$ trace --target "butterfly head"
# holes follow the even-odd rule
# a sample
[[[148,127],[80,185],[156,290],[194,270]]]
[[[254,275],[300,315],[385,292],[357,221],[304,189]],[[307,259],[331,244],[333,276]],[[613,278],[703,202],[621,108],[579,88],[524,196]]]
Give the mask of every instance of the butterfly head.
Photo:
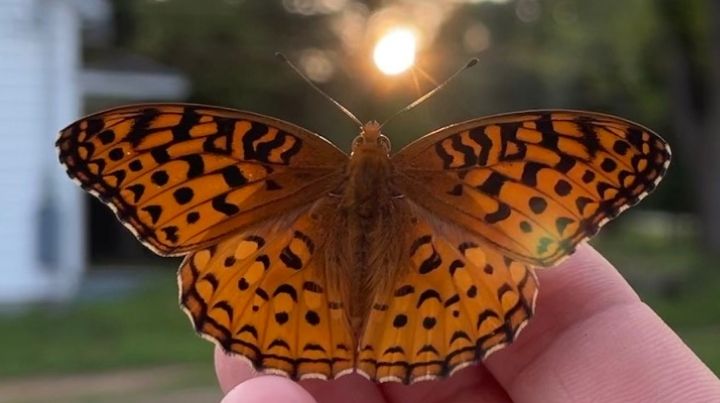
[[[361,150],[373,151],[378,150],[383,151],[385,155],[389,155],[391,148],[390,139],[381,133],[381,125],[376,121],[370,121],[365,124],[362,127],[361,133],[353,140],[352,147],[352,152],[353,154]]]

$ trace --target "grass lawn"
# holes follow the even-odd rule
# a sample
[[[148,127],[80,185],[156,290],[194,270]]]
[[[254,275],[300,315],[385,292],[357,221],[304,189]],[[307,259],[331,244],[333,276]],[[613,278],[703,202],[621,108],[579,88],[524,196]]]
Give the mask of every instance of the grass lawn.
[[[31,375],[69,373],[178,364],[196,366],[199,372],[208,374],[207,381],[212,378],[212,345],[194,334],[187,318],[178,308],[174,269],[149,270],[141,288],[123,295],[92,300],[81,300],[66,305],[37,307],[24,312],[0,317],[0,377],[17,377]],[[615,226],[594,244],[621,270],[642,296],[716,373],[720,374],[720,266],[717,259],[701,254],[689,238],[655,237]]]
[[[40,307],[16,315],[0,316],[0,343],[5,347],[0,350],[0,377],[76,372],[93,372],[99,370],[172,364],[192,364],[212,371],[212,345],[202,340],[193,332],[188,317],[178,308],[175,269],[150,271],[140,288],[127,294],[96,301],[83,300],[62,306]]]

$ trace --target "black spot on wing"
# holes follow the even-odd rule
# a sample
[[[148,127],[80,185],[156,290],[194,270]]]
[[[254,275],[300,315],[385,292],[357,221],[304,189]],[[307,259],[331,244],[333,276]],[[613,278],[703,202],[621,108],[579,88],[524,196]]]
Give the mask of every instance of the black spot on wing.
[[[294,287],[288,284],[283,284],[279,286],[278,286],[274,292],[273,297],[277,296],[284,293],[290,296],[294,302],[297,302],[297,293]]]
[[[204,174],[205,167],[203,158],[198,154],[193,154],[185,156],[179,157],[179,160],[181,160],[188,164],[187,178],[190,179],[198,177]]]
[[[292,251],[289,246],[285,246],[282,250],[280,254],[280,259],[287,267],[295,270],[299,270],[303,267],[303,263],[299,256]]]
[[[411,294],[415,292],[415,290],[413,286],[408,284],[400,287],[395,291],[394,296],[397,297],[402,297]]]
[[[146,212],[150,215],[152,223],[155,224],[157,223],[159,219],[162,212],[162,207],[158,205],[149,205],[142,208],[142,210]]]
[[[485,131],[485,127],[480,127],[474,128],[469,131],[469,137],[474,141],[480,146],[480,152],[477,159],[477,164],[480,166],[484,166],[488,164],[489,154],[493,146],[492,140],[489,137]]]
[[[315,245],[311,238],[304,233],[296,230],[294,233],[294,238],[298,239],[304,243],[306,247],[311,255],[314,251]]]
[[[241,186],[249,182],[247,179],[242,173],[238,166],[230,165],[223,168],[220,172],[222,176],[224,181],[228,187],[233,188]]]
[[[503,175],[493,171],[484,182],[476,187],[479,190],[485,194],[491,196],[495,196],[495,197],[499,195],[503,185],[508,178]]]
[[[491,318],[495,318],[498,319],[499,317],[497,313],[489,309],[486,309],[479,314],[477,319],[476,328],[479,329],[485,321]]]
[[[431,299],[435,299],[440,303],[442,303],[442,299],[440,295],[436,290],[432,289],[427,289],[421,293],[415,308],[420,308],[420,307],[426,300]]]
[[[511,214],[511,209],[506,203],[498,201],[498,207],[496,211],[492,213],[486,214],[484,218],[487,223],[493,224],[504,220],[508,218]]]
[[[234,311],[232,306],[226,301],[219,301],[213,305],[213,309],[220,309],[226,312],[226,313],[231,320],[234,318]]]
[[[433,249],[433,251],[430,257],[429,257],[422,262],[419,268],[419,274],[426,274],[431,272],[441,266],[442,260],[438,253]]]
[[[410,256],[412,256],[416,253],[420,246],[431,242],[432,237],[428,234],[426,234],[416,239],[411,246],[410,251]]]
[[[228,194],[220,194],[222,195],[215,196],[212,200],[211,204],[213,209],[227,216],[230,216],[238,213],[241,210],[235,205],[226,201]]]

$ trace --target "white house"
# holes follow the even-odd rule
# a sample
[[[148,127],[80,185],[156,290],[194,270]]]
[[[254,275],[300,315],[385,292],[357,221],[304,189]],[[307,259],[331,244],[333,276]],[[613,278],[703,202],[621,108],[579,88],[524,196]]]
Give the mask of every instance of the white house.
[[[68,179],[58,163],[53,143],[59,130],[85,113],[84,101],[90,97],[97,99],[105,98],[129,102],[151,99],[183,99],[187,93],[189,85],[181,75],[165,72],[135,72],[124,69],[116,71],[82,68],[83,31],[98,34],[98,30],[111,25],[109,5],[105,0],[0,0],[0,304],[6,305],[37,301],[62,300],[74,295],[86,266],[86,246],[85,200],[81,191]]]

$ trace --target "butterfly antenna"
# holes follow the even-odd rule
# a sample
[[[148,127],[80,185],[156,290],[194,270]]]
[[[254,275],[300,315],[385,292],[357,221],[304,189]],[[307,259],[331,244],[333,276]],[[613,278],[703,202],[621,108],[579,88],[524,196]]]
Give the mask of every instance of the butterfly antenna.
[[[397,112],[392,115],[383,122],[380,126],[381,128],[390,121],[400,115],[414,108],[429,98],[442,89],[457,76],[464,71],[473,66],[477,64],[479,60],[478,58],[471,58],[468,62],[443,82],[430,91],[425,94],[413,102]]]
[[[353,114],[345,107],[337,101],[327,94],[316,85],[304,74],[283,54],[279,52],[275,52],[275,56],[286,63],[307,83],[321,95],[331,102],[336,106],[360,127],[363,127],[363,123]]]

